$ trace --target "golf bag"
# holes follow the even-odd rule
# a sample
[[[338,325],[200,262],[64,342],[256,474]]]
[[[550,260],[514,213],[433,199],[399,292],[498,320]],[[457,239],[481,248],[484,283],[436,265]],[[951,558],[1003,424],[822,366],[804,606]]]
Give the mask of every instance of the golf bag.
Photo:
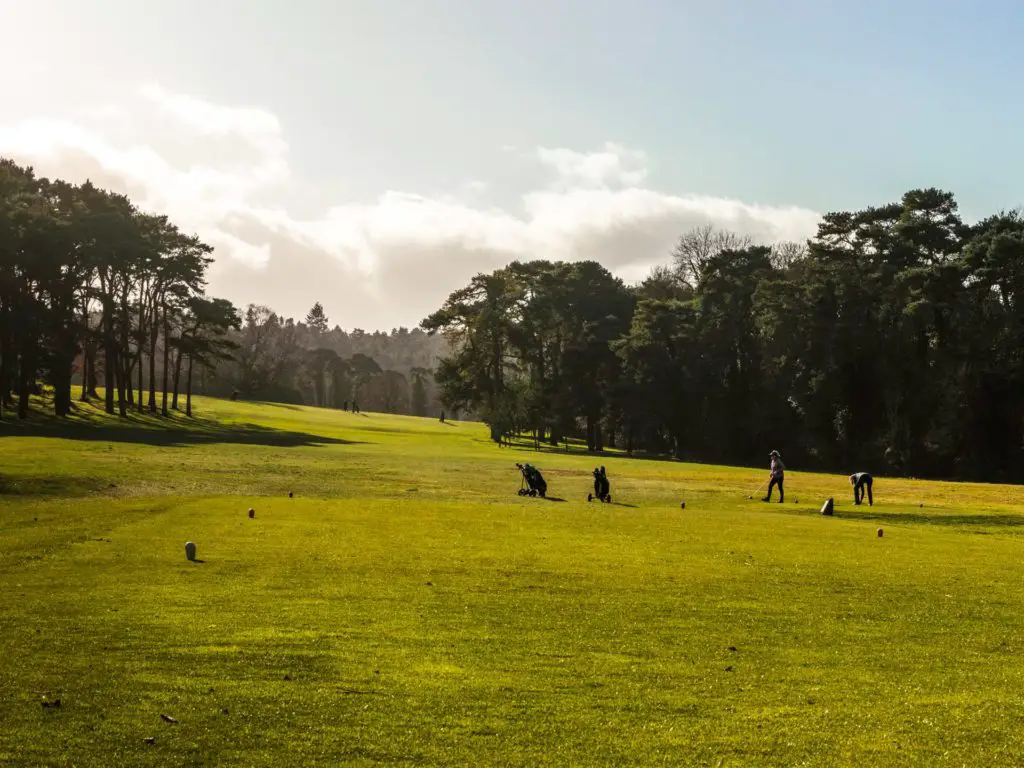
[[[520,469],[522,476],[522,482],[518,493],[522,496],[539,496],[544,499],[547,488],[547,484],[539,470],[529,464],[517,464],[515,465]]]
[[[593,470],[594,482],[594,492],[588,495],[588,502],[595,498],[602,502],[607,503],[611,503],[610,488],[610,484],[607,478],[604,466]]]

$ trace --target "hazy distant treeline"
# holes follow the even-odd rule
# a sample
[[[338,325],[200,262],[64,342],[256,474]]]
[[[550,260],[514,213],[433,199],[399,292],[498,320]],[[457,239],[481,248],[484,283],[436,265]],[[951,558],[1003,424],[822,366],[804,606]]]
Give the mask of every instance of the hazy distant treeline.
[[[235,395],[243,398],[343,408],[357,406],[362,410],[438,417],[441,407],[432,371],[440,357],[449,351],[448,343],[419,329],[400,328],[388,332],[345,331],[335,326],[332,330],[321,306],[318,302],[302,321],[282,318],[267,307],[249,305],[241,327],[226,334],[235,348],[233,355],[206,369],[200,379],[198,392],[224,397]]]

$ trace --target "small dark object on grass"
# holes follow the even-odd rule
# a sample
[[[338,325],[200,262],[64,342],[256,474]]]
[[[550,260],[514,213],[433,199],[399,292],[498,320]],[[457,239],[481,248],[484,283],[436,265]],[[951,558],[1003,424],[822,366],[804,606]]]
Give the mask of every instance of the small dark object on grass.
[[[923,508],[923,503],[920,503],[919,506],[919,508]]]
[[[288,496],[290,497],[288,498],[293,498],[293,492],[289,492]]]
[[[186,558],[190,561],[196,561],[196,546],[194,542],[188,541],[185,545]]]
[[[221,714],[227,715],[229,714],[229,710],[226,708],[222,708],[221,712],[223,713]]]
[[[58,698],[52,701],[45,699],[40,703],[43,708],[61,708],[61,699]]]
[[[821,509],[821,514],[824,516],[833,516],[834,512],[834,500],[831,496],[824,504]]]
[[[255,513],[254,509],[249,509],[248,514],[249,518],[252,519],[255,517]]]
[[[884,532],[882,528],[878,528],[877,531],[877,536],[881,538],[884,534]]]
[[[734,646],[729,646],[728,650],[731,652],[737,652],[737,648]]]
[[[425,585],[429,587],[434,585],[429,581],[424,583],[426,584]]]
[[[161,714],[160,717],[162,720],[170,724],[177,724],[179,720],[169,715],[165,714]]]
[[[155,738],[153,737],[147,737],[144,739],[144,743],[151,745],[155,744]]]
[[[686,505],[686,503],[685,502],[681,502],[680,508],[685,509]]]
[[[731,666],[727,666],[725,669],[726,672],[731,672],[733,671],[733,667]]]
[[[290,675],[286,674],[285,674],[283,679],[285,680],[283,681],[291,681],[292,679]]]

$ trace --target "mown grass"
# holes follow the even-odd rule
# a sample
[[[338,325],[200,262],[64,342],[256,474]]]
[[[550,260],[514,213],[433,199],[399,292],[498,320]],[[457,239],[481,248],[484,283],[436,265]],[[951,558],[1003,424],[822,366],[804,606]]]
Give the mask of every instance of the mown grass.
[[[127,426],[88,408],[69,423],[0,424],[0,762],[16,765],[894,765],[1019,765],[1024,759],[1018,723],[1024,707],[1024,639],[1021,635],[1024,490],[1014,487],[877,479],[875,507],[853,507],[847,478],[788,472],[786,506],[748,501],[766,471],[495,448],[479,425],[199,399],[196,421],[135,416]],[[515,460],[538,463],[556,500],[521,499]],[[607,465],[615,504],[586,503],[594,463]],[[836,518],[822,518],[817,509],[827,495],[837,498]],[[184,541],[196,541],[200,563],[185,561]]]

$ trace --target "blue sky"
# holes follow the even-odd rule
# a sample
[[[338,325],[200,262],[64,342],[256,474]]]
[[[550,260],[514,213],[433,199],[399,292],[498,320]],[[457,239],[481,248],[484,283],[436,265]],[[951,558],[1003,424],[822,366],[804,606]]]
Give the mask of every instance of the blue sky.
[[[954,190],[968,218],[1023,203],[1024,144],[1018,140],[1024,10],[1007,2],[688,2],[581,0],[347,0],[323,1],[225,0],[158,2],[37,0],[0,4],[0,26],[15,33],[0,51],[0,151],[74,180],[86,174],[130,193],[146,207],[161,207],[218,246],[218,268],[211,289],[239,302],[259,301],[296,315],[319,298],[343,326],[413,324],[474,272],[494,268],[515,257],[596,258],[631,280],[663,259],[677,233],[704,221],[747,231],[761,239],[795,239],[812,234],[816,212],[883,203],[918,185]],[[337,289],[346,299],[316,295]]]

